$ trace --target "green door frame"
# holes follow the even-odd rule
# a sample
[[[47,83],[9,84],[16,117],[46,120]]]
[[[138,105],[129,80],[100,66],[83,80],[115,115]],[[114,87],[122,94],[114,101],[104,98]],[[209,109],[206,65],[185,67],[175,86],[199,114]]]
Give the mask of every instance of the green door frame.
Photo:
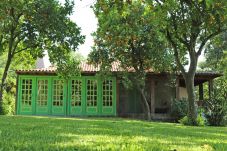
[[[23,78],[19,78],[19,82],[18,82],[19,84],[18,89],[19,87],[18,96],[18,100],[20,101],[17,101],[17,105],[18,105],[17,109],[17,113],[20,114],[26,115],[30,115],[34,114],[35,110],[35,103],[34,99],[35,101],[36,92],[34,88],[36,87],[36,83],[35,82],[34,77],[25,77]],[[22,90],[23,92],[22,87],[23,83],[21,82],[24,80],[32,80],[31,87],[31,104],[29,103],[27,103],[31,105],[25,105],[21,102],[23,101],[22,98],[23,97]],[[28,89],[26,85],[25,84],[24,92],[28,92],[30,88]]]
[[[48,115],[50,113],[51,101],[51,78],[49,77],[37,77],[36,82],[36,97],[35,101],[36,107],[36,113],[34,114],[39,115]],[[47,104],[46,106],[42,105],[44,106],[39,106],[38,103],[38,91],[37,93],[38,89],[38,81],[40,80],[47,80]]]
[[[67,82],[64,80],[57,77],[53,77],[55,78],[52,78],[52,85],[51,89],[52,93],[51,100],[52,98],[51,105],[51,115],[66,115],[66,110],[67,102],[66,104],[67,88]],[[54,94],[54,83],[55,79],[57,81],[62,81],[63,87],[62,85],[63,90],[62,91],[62,95],[61,93],[61,89],[55,91],[56,93]],[[59,99],[58,100],[54,100],[54,95],[56,94],[57,92],[57,95],[55,97]],[[62,86],[61,85],[57,85],[57,84],[55,85],[59,88],[58,86]]]
[[[110,78],[102,79],[101,82],[101,102],[102,100],[101,104],[102,108],[101,106],[102,111],[101,109],[101,115],[106,115],[104,116],[109,115],[116,116],[116,77],[112,77]],[[112,106],[104,106],[103,103],[103,91],[104,93],[103,88],[103,81],[105,81],[106,80],[111,80],[112,82],[112,95],[110,95],[112,98]]]
[[[67,114],[71,116],[79,115],[83,115],[84,113],[84,108],[83,108],[85,105],[84,96],[83,98],[84,94],[84,90],[83,88],[85,84],[83,79],[80,77],[74,77],[69,80],[68,81],[68,104],[67,109],[68,107],[68,112]],[[78,86],[82,89],[80,90],[79,90],[81,94],[80,95],[82,96],[78,96],[81,98],[81,103],[80,105],[76,105],[72,99],[72,82],[73,80],[81,82],[80,84],[82,85]],[[72,106],[72,103],[74,103],[74,106]],[[74,86],[76,86],[75,84]],[[75,90],[74,91],[75,93]]]
[[[92,77],[90,76],[88,77],[89,76],[85,77],[85,83],[86,81],[85,87],[86,91],[85,98],[85,103],[86,109],[85,114],[90,116],[91,115],[99,115],[99,106],[100,108],[99,104],[100,100],[99,102],[99,81],[97,77]],[[88,80],[93,81],[92,83],[95,82],[96,86],[96,96],[95,93],[94,95],[95,91],[94,89],[89,92],[93,94],[90,94],[90,97],[93,98],[90,103],[93,105],[89,106],[87,105],[88,101],[87,98],[89,97],[87,92],[88,92],[87,84]],[[92,88],[94,85],[91,87]],[[94,104],[96,104],[95,106]],[[95,98],[97,99],[94,99]],[[94,101],[95,100],[97,101]],[[94,103],[91,103],[92,102]]]
[[[101,78],[100,76],[88,76],[74,77],[67,81],[64,80],[63,87],[63,105],[59,107],[53,106],[53,91],[54,93],[53,87],[54,89],[53,84],[54,80],[63,80],[55,76],[46,76],[26,75],[19,75],[18,78],[18,93],[17,110],[16,114],[31,115],[66,115],[75,116],[79,115],[98,116],[116,116],[116,77]],[[47,110],[49,111],[42,112],[37,105],[37,100],[38,80],[41,80],[40,79],[44,80],[48,80],[48,101]],[[30,108],[22,108],[22,80],[25,79],[31,79],[32,81],[32,101],[31,106],[28,107]],[[97,103],[96,107],[87,107],[87,81],[90,80],[95,80],[97,83]],[[71,92],[72,80],[80,80],[81,82],[81,99],[82,99],[80,107],[72,107],[71,104]],[[106,80],[112,80],[112,84],[113,92],[112,96],[113,98],[112,107],[110,106],[103,106],[103,102],[102,98],[103,92],[103,81]]]

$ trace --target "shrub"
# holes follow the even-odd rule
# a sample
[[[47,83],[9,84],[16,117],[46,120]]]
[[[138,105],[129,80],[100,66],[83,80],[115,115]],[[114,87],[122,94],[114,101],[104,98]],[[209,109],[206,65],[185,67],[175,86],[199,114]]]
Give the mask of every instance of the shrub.
[[[172,101],[171,108],[171,115],[176,118],[177,121],[182,118],[186,116],[188,111],[188,103],[187,99],[181,99],[179,100],[175,99]]]
[[[6,115],[11,115],[15,113],[15,98],[14,94],[10,93],[11,92],[7,93],[6,92],[5,90],[3,93],[3,114]]]
[[[214,90],[213,88],[213,93],[211,94],[211,98],[205,101],[205,107],[204,105],[205,112],[205,116],[207,119],[209,125],[214,126],[219,126],[227,124],[227,90],[227,80],[221,79],[219,79],[215,81]]]
[[[199,126],[205,126],[205,121],[204,116],[203,118],[201,114],[200,113],[197,117],[196,121],[196,125]],[[179,124],[180,123],[184,125],[193,125],[191,121],[188,117],[189,116],[187,116],[183,117],[183,118],[179,120]]]
[[[217,126],[224,125],[225,120],[227,112],[227,106],[226,99],[222,98],[218,98],[214,96],[214,97],[208,100],[206,100],[205,111],[205,117],[206,117],[209,124],[209,125],[213,126]]]

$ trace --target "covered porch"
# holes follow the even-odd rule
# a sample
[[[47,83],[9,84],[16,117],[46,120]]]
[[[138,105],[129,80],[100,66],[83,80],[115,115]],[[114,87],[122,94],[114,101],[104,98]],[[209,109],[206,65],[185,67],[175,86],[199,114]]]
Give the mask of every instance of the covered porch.
[[[213,80],[218,77],[222,76],[222,74],[214,72],[197,72],[195,76],[194,82],[196,94],[196,98],[198,103],[198,105],[202,105],[201,102],[205,99],[207,99],[211,98],[211,96],[213,89]],[[176,82],[176,99],[188,98],[186,87],[185,82],[182,75],[179,75]],[[205,89],[208,91],[208,96],[205,97],[204,95]]]
[[[159,75],[158,77],[153,75],[150,80],[150,103],[151,111],[153,119],[162,120],[170,120],[173,118],[170,114],[171,110],[171,103],[173,99],[187,99],[188,97],[187,91],[186,88],[185,81],[182,75],[180,74],[181,75],[177,75],[175,88],[174,86],[173,88],[170,81],[171,77],[167,75],[166,76],[162,75],[163,76]],[[194,82],[195,88],[196,98],[196,102],[199,106],[203,106],[204,102],[204,100],[211,98],[211,95],[213,91],[213,82],[215,78],[222,76],[222,74],[214,72],[197,72],[195,76]]]

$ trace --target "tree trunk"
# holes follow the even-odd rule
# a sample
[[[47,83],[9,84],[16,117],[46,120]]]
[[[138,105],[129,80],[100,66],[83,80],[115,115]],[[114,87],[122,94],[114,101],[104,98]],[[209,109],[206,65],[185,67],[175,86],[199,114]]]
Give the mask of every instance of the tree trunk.
[[[3,114],[3,93],[5,85],[6,77],[7,79],[8,72],[12,59],[12,55],[10,54],[8,54],[8,56],[5,68],[1,79],[0,88],[0,114]]]
[[[186,84],[186,87],[188,95],[188,104],[189,102],[188,111],[188,116],[192,123],[192,125],[196,125],[197,123],[196,121],[197,115],[195,101],[194,83],[194,75],[192,75],[188,74],[185,80]]]
[[[144,92],[144,91],[145,90],[140,88],[139,90],[142,96],[142,99],[144,103],[146,110],[146,117],[149,122],[151,119],[151,114],[150,107]]]

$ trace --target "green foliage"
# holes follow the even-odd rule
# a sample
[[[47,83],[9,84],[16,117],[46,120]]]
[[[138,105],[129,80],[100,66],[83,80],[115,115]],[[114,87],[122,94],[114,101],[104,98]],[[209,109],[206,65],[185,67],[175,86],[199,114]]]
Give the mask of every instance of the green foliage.
[[[117,118],[64,118],[33,116],[34,117],[18,116],[0,116],[0,150],[32,150],[36,151],[45,150],[69,150],[92,151],[96,150],[111,151],[168,151],[173,150],[182,151],[186,151],[190,149],[190,151],[213,151],[211,150],[223,151],[227,150],[226,137],[227,139],[227,127],[199,127],[183,126],[179,124],[172,123],[150,122]]]
[[[152,6],[148,5],[148,1],[120,1],[116,0],[112,1],[100,0],[96,2],[93,8],[95,14],[98,20],[98,27],[97,31],[93,34],[94,40],[94,44],[93,51],[89,55],[89,61],[97,65],[98,63],[101,67],[101,70],[106,71],[110,71],[112,62],[117,62],[124,73],[122,74],[124,80],[127,86],[132,86],[138,90],[144,98],[142,100],[146,107],[148,118],[149,120],[149,105],[147,100],[144,94],[145,92],[145,79],[147,70],[158,71],[167,71],[171,69],[174,64],[172,56],[166,47],[166,42],[164,37],[156,27],[156,18],[154,14]],[[133,76],[132,76],[127,73],[129,71],[134,71]]]
[[[10,67],[8,73],[9,78],[14,78],[15,80],[16,76],[15,71],[19,69],[33,69],[35,67],[35,63],[36,59],[32,57],[32,55],[28,52],[25,51],[20,53],[15,56],[13,61],[12,62]],[[7,61],[7,53],[5,52],[1,55],[0,56],[0,78],[2,77],[3,73],[4,72],[5,64]]]
[[[165,35],[170,45],[170,47],[173,52],[178,69],[183,75],[186,85],[188,88],[189,113],[188,115],[195,123],[196,117],[196,107],[194,106],[195,102],[195,96],[193,80],[196,72],[198,59],[202,52],[209,42],[213,40],[214,37],[227,30],[227,25],[227,0],[196,0],[192,1],[178,0],[157,0],[152,4],[158,7],[159,20],[162,20],[162,22],[159,26]],[[185,69],[185,64],[189,65],[188,69]],[[187,60],[186,54],[188,54],[188,58]]]
[[[227,66],[227,32],[225,32],[219,36],[213,41],[211,42],[205,52],[205,56],[206,60],[205,61],[200,67],[204,70],[211,70],[223,73],[224,75],[216,80],[215,79],[214,92],[212,95],[212,98],[206,100],[205,113],[207,119],[209,124],[214,126],[223,125],[227,124],[227,99],[226,101],[227,95]],[[208,93],[204,95],[208,95]]]
[[[15,95],[13,93],[4,91],[3,96],[3,103],[2,101],[3,105],[2,105],[3,107],[3,114],[6,115],[13,115],[15,112]]]
[[[206,117],[209,124],[209,125],[216,126],[224,125],[227,118],[227,93],[226,88],[227,84],[226,83],[222,85],[219,82],[218,88],[216,84],[216,86],[214,90],[214,92],[211,97],[211,98],[205,101],[205,117]]]
[[[179,124],[180,122],[181,124],[190,126],[194,125],[190,118],[187,117],[189,116],[184,116],[183,118],[179,120]],[[205,122],[206,124],[204,117],[200,114],[199,114],[196,119],[196,126],[205,126]]]
[[[123,69],[127,71],[129,68],[133,68],[138,71],[141,76],[145,70],[152,68],[153,70],[166,71],[170,68],[172,64],[172,60],[171,56],[165,46],[165,38],[161,35],[157,29],[155,22],[155,17],[152,12],[153,10],[151,6],[147,5],[147,2],[137,1],[127,2],[111,1],[107,1],[101,0],[96,3],[93,8],[99,23],[98,29],[93,35],[95,44],[92,51],[89,56],[91,60],[95,63],[101,63],[104,67],[115,61],[118,61]]]
[[[71,21],[69,17],[72,13],[74,4],[71,0],[65,0],[65,4],[61,5],[57,0],[30,0],[29,3],[25,0],[12,1],[2,0],[0,3],[0,16],[1,20],[0,27],[0,44],[2,49],[0,49],[0,53],[7,51],[9,51],[10,55],[15,55],[21,52],[26,51],[30,52],[34,57],[41,56],[44,50],[48,50],[50,56],[56,56],[51,58],[52,61],[55,61],[65,53],[63,49],[69,52],[76,49],[79,44],[83,43],[85,37],[80,35],[80,29],[75,23]],[[10,39],[11,36],[14,39]],[[59,55],[52,55],[57,54]]]
[[[173,68],[174,69],[177,63],[178,71],[181,71],[186,81],[186,85],[192,85],[189,92],[191,92],[188,99],[191,106],[189,112],[190,117],[195,119],[196,115],[195,107],[193,106],[195,101],[194,94],[194,86],[191,82],[194,78],[199,56],[206,45],[212,38],[224,31],[227,27],[226,9],[227,3],[225,0],[208,0],[194,1],[176,0],[136,1],[113,1],[99,0],[94,6],[94,11],[98,19],[99,25],[97,32],[94,33],[95,41],[95,45],[93,51],[90,55],[91,60],[96,63],[99,63],[106,67],[110,67],[113,61],[118,61],[123,69],[127,70],[131,68],[135,69],[137,75],[134,81],[139,84],[139,87],[144,87],[145,71],[151,68],[161,70],[163,69],[167,71]],[[189,64],[189,71],[185,70],[184,65]],[[189,59],[187,59],[186,54],[189,54]],[[175,62],[171,60],[175,57]],[[168,68],[169,64],[173,67]],[[166,44],[166,40],[168,41],[168,45]]]
[[[224,32],[213,40],[208,46],[205,50],[205,56],[206,60],[204,62],[201,66],[202,69],[205,70],[212,70],[225,72],[227,64],[227,32]]]
[[[171,115],[176,118],[177,121],[182,118],[186,116],[188,112],[188,100],[186,99],[178,99],[180,100],[175,99],[172,101],[171,108]]]
[[[82,59],[78,54],[76,55],[72,53],[70,54],[65,54],[63,58],[63,55],[60,63],[59,61],[57,68],[57,72],[58,76],[66,80],[70,79],[71,78],[76,76],[80,76],[80,70],[81,72],[80,66],[80,62],[81,64]]]
[[[12,61],[22,53],[25,52],[29,53],[33,58],[41,57],[46,49],[50,57],[50,61],[56,64],[60,64],[65,61],[61,61],[66,57],[61,57],[71,52],[76,50],[79,45],[83,43],[85,37],[80,34],[80,29],[75,23],[71,21],[69,17],[72,13],[74,4],[72,0],[66,0],[62,6],[58,0],[14,0],[10,1],[6,0],[0,0],[0,56],[5,53],[7,54],[7,58],[3,65],[4,67],[2,75],[1,73],[0,94],[0,114],[2,110],[1,104],[3,92],[4,91],[9,70],[12,65]]]
[[[15,112],[15,103],[16,97],[15,99],[16,93],[16,75],[15,70],[20,69],[25,69],[23,68],[30,69],[34,68],[35,64],[35,59],[27,52],[22,52],[15,56],[13,62],[12,60],[12,64],[9,69],[8,76],[6,79],[3,96],[3,103],[2,101],[3,109],[3,114],[14,114]],[[7,53],[3,53],[0,57],[0,77],[2,76],[4,69],[4,63],[6,62],[7,58]]]

